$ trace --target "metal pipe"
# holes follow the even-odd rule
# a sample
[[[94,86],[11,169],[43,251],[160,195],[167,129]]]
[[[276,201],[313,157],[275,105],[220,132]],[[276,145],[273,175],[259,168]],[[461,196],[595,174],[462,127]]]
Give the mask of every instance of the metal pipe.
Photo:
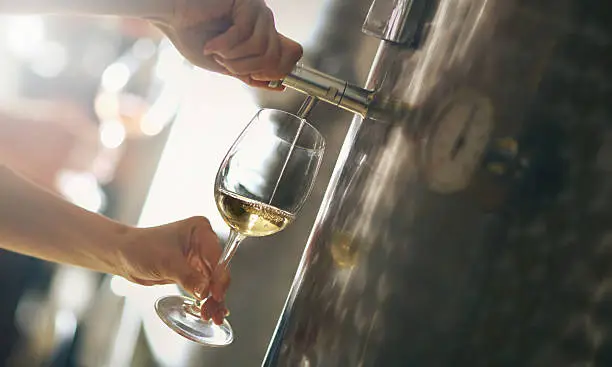
[[[289,326],[295,300],[300,290],[307,270],[311,265],[315,241],[320,226],[328,216],[332,200],[340,186],[343,173],[345,166],[361,128],[364,118],[358,114],[353,119],[338,157],[335,168],[329,183],[315,222],[315,227],[312,232],[305,248],[291,289],[265,357],[261,367],[268,367],[277,366],[281,357],[281,347],[285,342],[284,335]],[[380,75],[386,68],[390,51],[386,42],[381,42],[366,83],[366,88],[373,88],[380,84]]]

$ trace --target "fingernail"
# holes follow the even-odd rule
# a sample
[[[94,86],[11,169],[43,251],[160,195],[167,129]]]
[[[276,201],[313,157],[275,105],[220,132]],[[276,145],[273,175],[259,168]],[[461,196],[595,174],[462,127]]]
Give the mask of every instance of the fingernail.
[[[221,65],[225,67],[226,65],[224,63],[222,58],[218,56],[214,55],[216,56],[213,56],[214,61]]]
[[[211,274],[214,272],[214,268],[211,264],[207,259],[203,259],[204,266],[205,266],[207,271]]]
[[[198,287],[194,290],[194,295],[200,300],[201,300],[208,294],[204,294],[207,292],[208,288],[208,283],[204,283]]]
[[[230,312],[229,309],[226,308],[224,314],[225,318],[226,317],[230,316]]]

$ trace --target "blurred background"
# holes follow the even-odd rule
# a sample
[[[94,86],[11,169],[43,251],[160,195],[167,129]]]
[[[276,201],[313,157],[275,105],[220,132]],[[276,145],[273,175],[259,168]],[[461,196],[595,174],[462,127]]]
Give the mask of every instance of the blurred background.
[[[217,167],[235,138],[260,106],[296,111],[304,97],[290,91],[283,93],[255,91],[232,79],[195,69],[153,28],[146,23],[134,20],[21,16],[0,18],[0,160],[34,181],[79,206],[132,225],[153,226],[197,215],[207,216],[223,241],[228,232],[214,205],[213,185]],[[158,296],[180,292],[175,286],[143,288],[116,277],[48,263],[0,250],[0,366],[260,366],[286,297],[302,251],[352,115],[320,104],[309,118],[327,139],[327,152],[314,192],[298,220],[287,230],[269,238],[246,240],[232,262],[233,282],[227,299],[237,339],[229,348],[209,349],[191,343],[166,328],[154,313],[153,304]],[[322,0],[295,2],[272,0],[267,2],[276,14],[278,30],[305,45],[304,64],[358,84],[364,84],[378,41],[362,35],[360,29],[370,1]]]

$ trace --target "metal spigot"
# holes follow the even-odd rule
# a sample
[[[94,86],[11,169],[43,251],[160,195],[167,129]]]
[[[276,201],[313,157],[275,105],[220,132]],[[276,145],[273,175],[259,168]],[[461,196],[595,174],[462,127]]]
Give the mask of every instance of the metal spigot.
[[[270,83],[270,87],[278,87],[281,85],[334,105],[346,110],[360,115],[364,118],[368,116],[369,107],[374,97],[374,91],[368,90],[351,84],[345,81],[305,66],[301,64],[297,64],[293,71],[281,81],[274,81]]]
[[[337,78],[298,63],[293,71],[282,80],[270,82],[271,87],[284,86],[354,113],[366,118],[377,120],[384,119],[379,112],[388,108],[383,101],[374,102],[377,92],[359,87]],[[388,43],[403,44],[411,49],[417,48],[425,33],[430,11],[435,2],[431,0],[374,0],[371,6],[362,28],[364,33],[378,38]]]

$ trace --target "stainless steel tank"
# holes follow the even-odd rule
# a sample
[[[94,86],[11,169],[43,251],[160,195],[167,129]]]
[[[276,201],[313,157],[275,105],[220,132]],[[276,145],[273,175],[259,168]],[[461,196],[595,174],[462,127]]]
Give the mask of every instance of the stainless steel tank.
[[[376,91],[375,102],[385,118],[353,120],[263,366],[612,366],[612,62],[612,3],[592,0],[378,0],[372,5],[363,30],[382,39],[366,89]]]

